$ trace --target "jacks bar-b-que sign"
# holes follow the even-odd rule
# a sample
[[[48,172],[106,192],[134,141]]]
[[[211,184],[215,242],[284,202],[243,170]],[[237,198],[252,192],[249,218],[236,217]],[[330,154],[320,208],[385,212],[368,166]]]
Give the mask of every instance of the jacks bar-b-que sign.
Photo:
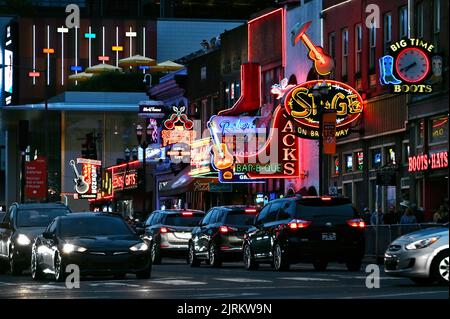
[[[347,136],[352,132],[350,130],[352,123],[359,119],[363,111],[363,100],[357,91],[353,88],[341,82],[330,80],[315,80],[302,83],[293,88],[286,96],[284,105],[287,113],[293,120],[296,135],[303,138],[314,139],[319,139],[319,121],[321,112],[336,112],[336,123],[335,134],[336,138]],[[315,97],[313,91],[314,86],[324,82],[328,87],[328,93],[321,97]]]

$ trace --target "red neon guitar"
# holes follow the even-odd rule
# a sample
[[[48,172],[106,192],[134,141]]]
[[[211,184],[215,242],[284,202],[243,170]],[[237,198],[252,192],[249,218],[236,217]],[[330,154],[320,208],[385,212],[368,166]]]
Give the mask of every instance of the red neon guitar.
[[[232,166],[234,162],[234,156],[229,152],[227,147],[225,143],[221,143],[217,135],[217,131],[215,123],[210,120],[207,124],[210,131],[212,137],[213,143],[212,149],[214,154],[213,159],[214,166],[219,170],[223,170]]]
[[[300,26],[297,24],[291,32],[292,34],[292,42],[294,46],[300,39],[309,50],[309,58],[313,60],[315,69],[319,75],[327,75],[331,73],[334,68],[334,61],[329,55],[325,53],[324,49],[320,46],[315,45],[310,39],[306,33],[306,31],[309,27],[311,25],[311,20]]]

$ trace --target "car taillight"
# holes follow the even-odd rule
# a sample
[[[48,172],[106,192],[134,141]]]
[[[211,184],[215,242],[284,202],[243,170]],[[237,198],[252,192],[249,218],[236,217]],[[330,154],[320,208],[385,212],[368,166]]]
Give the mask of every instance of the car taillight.
[[[349,226],[357,228],[365,228],[366,225],[365,224],[364,220],[359,218],[355,218],[355,219],[348,220],[347,223]]]
[[[194,214],[191,212],[184,212],[183,211],[182,216],[191,216]]]
[[[312,223],[311,221],[301,220],[293,220],[287,224],[290,229],[294,230],[298,229],[305,228],[311,225]]]
[[[160,230],[161,233],[166,233],[170,232],[170,229],[166,227],[161,227]]]
[[[322,195],[321,200],[328,201],[332,200],[332,198],[328,196],[323,196]]]
[[[237,231],[237,229],[232,227],[226,226],[220,226],[219,228],[219,232],[223,234],[228,233],[232,231]]]
[[[256,209],[252,208],[247,208],[246,210],[245,208],[245,213],[255,213],[258,211]]]

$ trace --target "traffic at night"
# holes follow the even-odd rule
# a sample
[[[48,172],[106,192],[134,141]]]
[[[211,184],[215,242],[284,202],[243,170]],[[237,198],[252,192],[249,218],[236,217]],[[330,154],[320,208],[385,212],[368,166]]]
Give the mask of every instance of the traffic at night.
[[[172,303],[161,305],[168,315],[207,317],[271,316],[278,313],[277,302],[289,299],[445,300],[449,298],[448,67],[448,0],[228,0],[224,1],[166,0],[45,0],[0,0],[0,299],[170,299]]]

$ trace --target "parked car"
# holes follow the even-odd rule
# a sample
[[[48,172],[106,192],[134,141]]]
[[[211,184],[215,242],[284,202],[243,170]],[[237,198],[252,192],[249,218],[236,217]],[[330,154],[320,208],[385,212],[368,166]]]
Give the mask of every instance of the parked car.
[[[192,267],[199,266],[203,260],[208,262],[212,267],[219,267],[225,261],[235,261],[242,260],[242,245],[245,232],[253,225],[257,210],[255,207],[241,206],[221,206],[210,209],[205,217],[198,226],[193,229],[192,234],[192,238],[189,244],[189,262]]]
[[[186,259],[188,250],[188,243],[191,238],[191,231],[205,215],[204,211],[194,210],[186,210],[173,209],[169,210],[157,210],[150,214],[145,223],[145,236],[152,238],[151,254],[153,264],[160,264],[163,257],[168,256],[176,257],[180,256]]]
[[[14,203],[10,207],[0,224],[0,272],[4,272],[9,269],[13,275],[19,275],[30,266],[31,248],[34,239],[44,231],[54,218],[71,213],[70,209],[65,205],[61,203],[43,203],[23,204]]]
[[[437,281],[448,285],[449,281],[449,222],[442,227],[437,227],[429,228],[413,232],[402,236],[393,241],[388,248],[385,254],[384,262],[386,275],[408,277],[416,283],[421,284],[430,284]]]
[[[342,197],[297,196],[272,201],[263,208],[256,218],[255,225],[248,230],[245,236],[243,249],[244,261],[246,269],[251,270],[256,269],[260,263],[271,263],[276,270],[287,270],[291,264],[302,262],[311,262],[316,270],[325,271],[330,261],[345,262],[349,271],[356,271],[360,269],[364,252],[364,232],[365,224],[357,212],[352,206],[350,199]]]
[[[57,217],[47,228],[44,233],[36,238],[32,248],[31,265],[32,278],[36,280],[43,278],[45,274],[53,274],[56,281],[63,281],[66,276],[66,266],[70,264],[79,266],[81,275],[113,275],[117,278],[122,278],[128,273],[134,273],[139,279],[146,279],[150,277],[152,267],[150,253],[150,243],[141,239],[121,217],[104,213],[77,213],[65,216]]]

